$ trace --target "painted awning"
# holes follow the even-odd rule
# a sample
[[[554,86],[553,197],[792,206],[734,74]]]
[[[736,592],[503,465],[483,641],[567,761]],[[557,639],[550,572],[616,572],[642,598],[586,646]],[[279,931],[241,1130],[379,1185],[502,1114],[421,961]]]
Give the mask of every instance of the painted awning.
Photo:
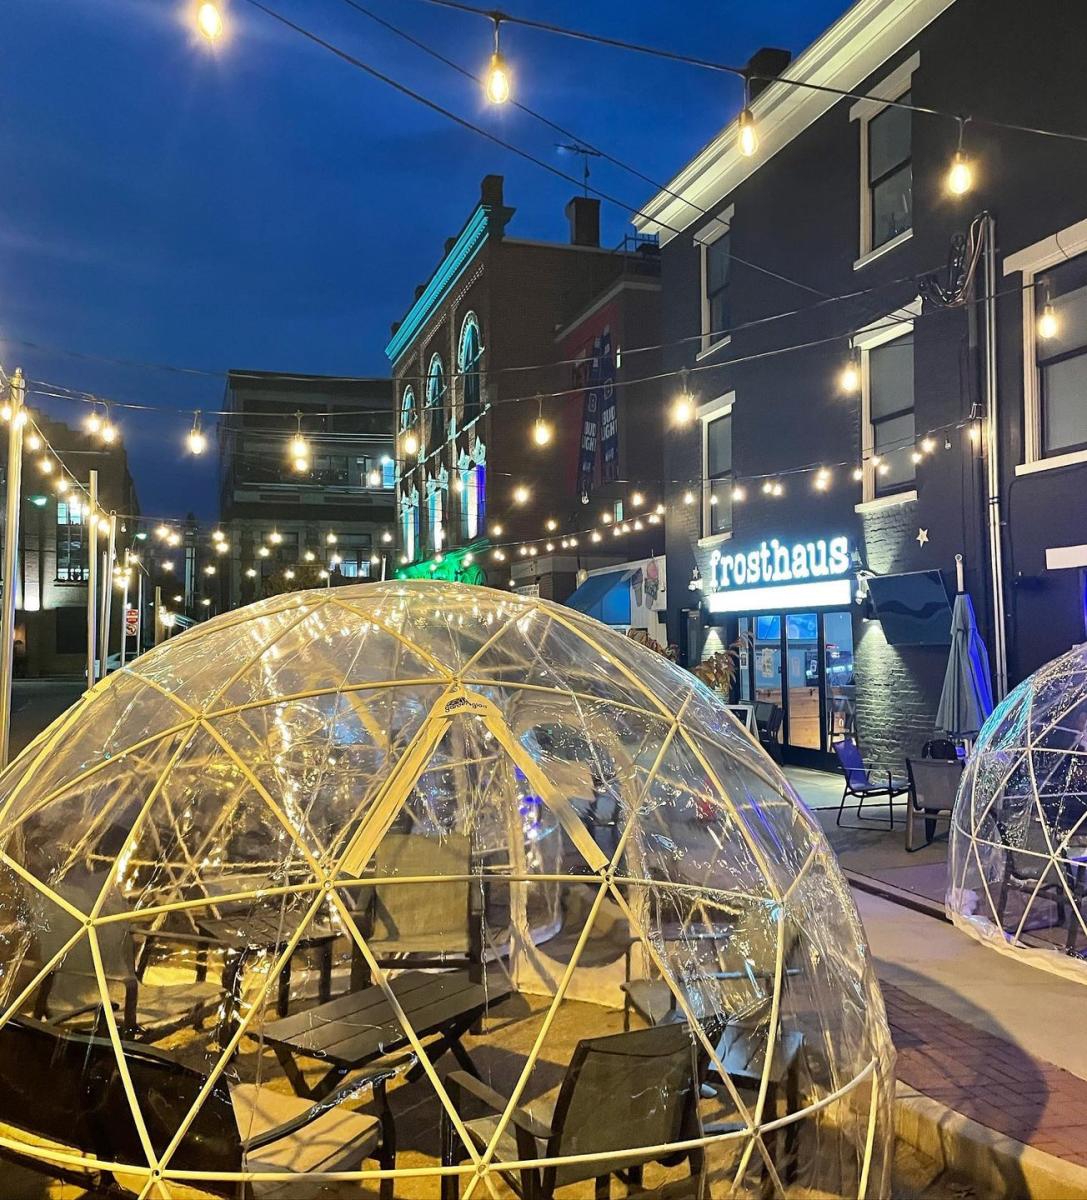
[[[575,590],[565,602],[566,605],[609,625],[629,625],[631,621],[631,599],[629,582],[637,570],[628,568],[589,576],[583,584]]]

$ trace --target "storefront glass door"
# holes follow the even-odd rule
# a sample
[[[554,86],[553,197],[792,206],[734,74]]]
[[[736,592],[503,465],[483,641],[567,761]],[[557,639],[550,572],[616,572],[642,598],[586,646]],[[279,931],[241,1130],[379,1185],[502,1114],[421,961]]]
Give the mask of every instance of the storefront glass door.
[[[785,618],[787,644],[788,696],[787,719],[787,744],[793,747],[819,751],[821,747],[820,720],[819,614],[813,613],[788,614]]]

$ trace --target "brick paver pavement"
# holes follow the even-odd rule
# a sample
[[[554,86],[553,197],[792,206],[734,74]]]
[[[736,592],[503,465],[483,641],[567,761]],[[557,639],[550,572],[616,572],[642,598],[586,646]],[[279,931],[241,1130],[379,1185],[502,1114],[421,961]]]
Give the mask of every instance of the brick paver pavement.
[[[920,1092],[991,1129],[1078,1165],[1087,1166],[1087,1080],[1037,1059],[1013,1043],[963,1021],[885,981],[881,985],[894,1044],[898,1052],[897,1077]],[[1082,1036],[1082,1031],[1068,1030],[1069,1036]]]

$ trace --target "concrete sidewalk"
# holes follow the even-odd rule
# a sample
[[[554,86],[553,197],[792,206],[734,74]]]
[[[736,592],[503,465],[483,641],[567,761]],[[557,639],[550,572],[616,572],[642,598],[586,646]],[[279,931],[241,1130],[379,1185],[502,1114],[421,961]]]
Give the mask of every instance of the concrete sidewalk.
[[[900,1132],[931,1158],[941,1155],[959,1173],[975,1180],[980,1172],[990,1177],[986,1196],[1087,1197],[1087,993],[1082,986],[1016,962],[985,947],[936,918],[854,888],[880,980],[898,1056]]]

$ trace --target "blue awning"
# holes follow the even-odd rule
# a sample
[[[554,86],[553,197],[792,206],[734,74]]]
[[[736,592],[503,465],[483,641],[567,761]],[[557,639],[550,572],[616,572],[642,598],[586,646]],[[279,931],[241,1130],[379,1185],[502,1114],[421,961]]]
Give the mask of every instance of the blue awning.
[[[629,625],[631,621],[631,599],[629,582],[636,571],[629,569],[624,569],[591,576],[564,601],[566,605],[609,625]]]

